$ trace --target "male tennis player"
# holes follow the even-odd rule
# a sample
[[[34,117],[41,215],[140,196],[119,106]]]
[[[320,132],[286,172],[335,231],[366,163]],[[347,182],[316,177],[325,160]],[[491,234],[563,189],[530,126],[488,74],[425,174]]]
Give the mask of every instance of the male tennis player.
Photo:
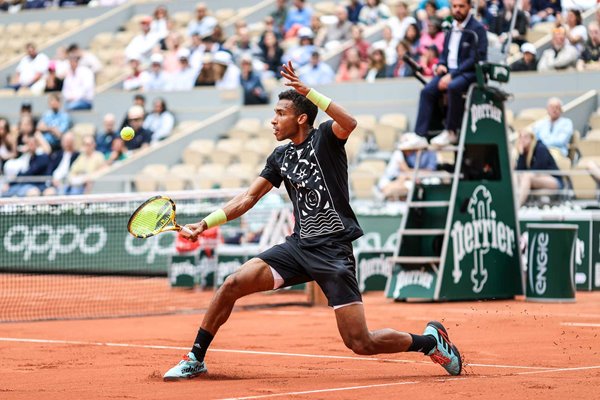
[[[190,237],[194,239],[205,230],[239,217],[255,205],[260,198],[283,182],[294,207],[295,226],[293,234],[283,243],[263,252],[243,265],[238,271],[228,277],[213,297],[190,352],[163,376],[165,380],[191,378],[206,372],[204,358],[213,337],[229,317],[236,300],[251,293],[270,290],[313,280],[320,286],[334,310],[339,331],[346,346],[357,354],[366,355],[412,351],[421,352],[443,366],[450,375],[460,375],[462,367],[460,355],[456,347],[450,342],[445,328],[439,322],[429,321],[422,336],[386,329],[368,331],[362,301],[356,278],[352,242],[363,234],[349,203],[347,160],[344,145],[358,122],[339,105],[300,81],[291,63],[283,66],[282,75],[293,89],[280,93],[272,123],[274,135],[278,141],[290,140],[287,144],[277,147],[269,157],[261,174],[244,193],[236,196],[222,208],[212,213],[198,223],[186,225],[194,234]],[[333,119],[312,128],[319,108]]]

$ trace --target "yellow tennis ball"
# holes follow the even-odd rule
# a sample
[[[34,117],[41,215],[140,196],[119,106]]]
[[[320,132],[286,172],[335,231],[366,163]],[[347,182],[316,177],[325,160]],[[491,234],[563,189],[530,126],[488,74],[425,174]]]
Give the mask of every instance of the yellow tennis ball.
[[[130,127],[125,127],[121,130],[120,134],[121,138],[126,141],[128,141],[134,138],[135,135],[135,131]]]

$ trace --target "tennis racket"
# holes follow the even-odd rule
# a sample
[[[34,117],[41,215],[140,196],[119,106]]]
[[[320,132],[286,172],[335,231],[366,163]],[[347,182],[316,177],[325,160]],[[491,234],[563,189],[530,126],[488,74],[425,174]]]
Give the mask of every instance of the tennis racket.
[[[173,200],[164,196],[154,196],[146,201],[137,208],[128,221],[128,231],[134,236],[138,238],[147,238],[162,232],[171,231],[182,231],[189,235],[192,235],[192,231],[177,224],[175,219],[176,213],[176,206]]]

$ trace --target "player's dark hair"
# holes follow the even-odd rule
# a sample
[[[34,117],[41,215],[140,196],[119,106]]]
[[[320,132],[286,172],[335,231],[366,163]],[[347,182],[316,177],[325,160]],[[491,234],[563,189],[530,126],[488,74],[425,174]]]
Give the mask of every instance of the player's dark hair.
[[[280,101],[281,100],[291,100],[296,111],[296,115],[307,114],[307,122],[309,126],[313,126],[315,120],[318,112],[318,107],[309,100],[304,96],[300,94],[296,91],[292,89],[290,89],[280,93],[278,97]]]

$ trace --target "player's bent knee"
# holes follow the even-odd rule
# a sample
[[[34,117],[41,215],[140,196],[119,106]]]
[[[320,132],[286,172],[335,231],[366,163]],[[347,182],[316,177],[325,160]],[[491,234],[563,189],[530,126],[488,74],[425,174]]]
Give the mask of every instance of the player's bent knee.
[[[345,345],[357,355],[369,355],[374,354],[372,344],[370,340],[366,339],[350,339],[352,340],[345,341]]]

